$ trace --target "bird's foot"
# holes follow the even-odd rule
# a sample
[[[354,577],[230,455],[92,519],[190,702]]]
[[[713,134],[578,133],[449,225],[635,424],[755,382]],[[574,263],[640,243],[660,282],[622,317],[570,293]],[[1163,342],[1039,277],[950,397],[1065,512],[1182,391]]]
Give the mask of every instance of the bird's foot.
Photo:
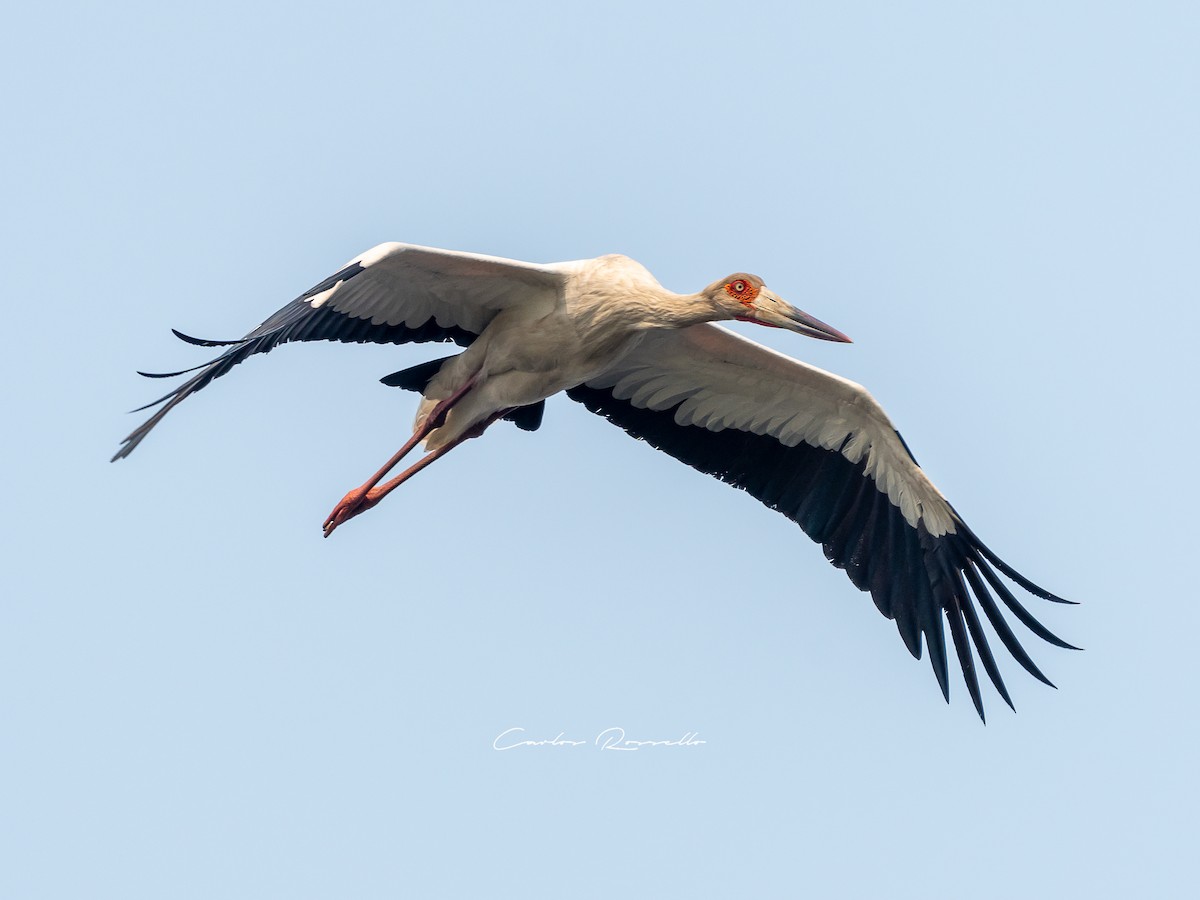
[[[335,507],[323,524],[323,537],[329,537],[336,528],[343,523],[376,505],[382,497],[382,493],[376,487],[369,490],[359,487],[349,492]]]

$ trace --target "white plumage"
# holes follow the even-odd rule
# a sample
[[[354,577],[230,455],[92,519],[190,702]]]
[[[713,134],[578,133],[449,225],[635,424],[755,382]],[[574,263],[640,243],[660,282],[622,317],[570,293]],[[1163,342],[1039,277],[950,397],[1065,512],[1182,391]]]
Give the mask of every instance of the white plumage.
[[[237,341],[203,341],[176,333],[189,343],[230,348],[209,363],[169,375],[197,374],[153,404],[163,406],[126,439],[114,459],[127,456],[170,409],[247,357],[290,341],[327,340],[390,343],[453,341],[466,348],[459,354],[394,373],[383,382],[423,393],[412,438],[372,478],[344,498],[325,521],[325,535],[372,506],[422,468],[503,417],[531,431],[540,424],[545,398],[562,391],[658,449],[752,494],[798,523],[897,626],[909,651],[919,658],[924,643],[943,693],[949,697],[943,615],[975,707],[984,716],[971,644],[998,692],[1012,706],[976,610],[981,608],[998,638],[1025,669],[1048,684],[1002,616],[996,598],[1038,637],[1067,648],[1018,602],[997,572],[1039,597],[1065,603],[1023,577],[983,545],[917,465],[883,410],[863,387],[743,339],[712,322],[737,319],[788,329],[818,339],[849,342],[843,334],[782,301],[755,276],[739,272],[690,295],[665,290],[642,265],[624,256],[539,265],[468,253],[388,242],[361,254]],[[423,441],[427,452],[414,465],[387,483],[379,484],[401,459]]]
[[[803,442],[823,449],[840,452],[852,464],[867,456],[865,472],[901,511],[908,524],[915,527],[920,519],[934,538],[955,530],[951,507],[909,455],[884,411],[863,386],[782,355],[719,326],[707,324],[653,334],[598,378],[587,381],[589,387],[610,388],[615,398],[629,401],[632,405],[659,411],[675,408],[673,419],[679,426],[700,426],[716,432],[728,428],[773,436],[788,448]]]

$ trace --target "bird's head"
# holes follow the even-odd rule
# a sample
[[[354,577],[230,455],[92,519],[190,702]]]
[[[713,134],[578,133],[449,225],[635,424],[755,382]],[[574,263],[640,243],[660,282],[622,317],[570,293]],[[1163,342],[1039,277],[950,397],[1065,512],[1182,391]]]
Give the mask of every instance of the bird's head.
[[[731,319],[786,329],[821,340],[850,343],[851,339],[839,331],[789,304],[765,287],[763,279],[746,273],[735,273],[709,286],[705,293],[718,309]]]

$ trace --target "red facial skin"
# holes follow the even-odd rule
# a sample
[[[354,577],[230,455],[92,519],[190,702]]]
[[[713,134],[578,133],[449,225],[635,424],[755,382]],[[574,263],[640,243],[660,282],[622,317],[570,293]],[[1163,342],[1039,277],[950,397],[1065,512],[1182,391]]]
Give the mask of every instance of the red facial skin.
[[[724,285],[724,291],[744,305],[748,314],[736,316],[736,320],[750,322],[768,327],[780,327],[762,322],[753,315],[755,307],[755,301],[759,293],[759,288],[744,279],[737,279]]]
[[[749,308],[752,308],[755,300],[759,293],[759,288],[749,282],[742,279],[737,279],[729,283],[725,284],[724,288],[727,293]]]

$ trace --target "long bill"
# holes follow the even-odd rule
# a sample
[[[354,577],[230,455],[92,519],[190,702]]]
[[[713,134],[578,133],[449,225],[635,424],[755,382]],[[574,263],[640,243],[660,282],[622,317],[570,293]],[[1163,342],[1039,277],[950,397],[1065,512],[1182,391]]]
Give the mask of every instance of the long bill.
[[[845,334],[816,318],[792,306],[769,291],[763,290],[755,304],[752,313],[746,320],[773,327],[783,328],[816,339],[835,342],[852,343],[851,339]]]

